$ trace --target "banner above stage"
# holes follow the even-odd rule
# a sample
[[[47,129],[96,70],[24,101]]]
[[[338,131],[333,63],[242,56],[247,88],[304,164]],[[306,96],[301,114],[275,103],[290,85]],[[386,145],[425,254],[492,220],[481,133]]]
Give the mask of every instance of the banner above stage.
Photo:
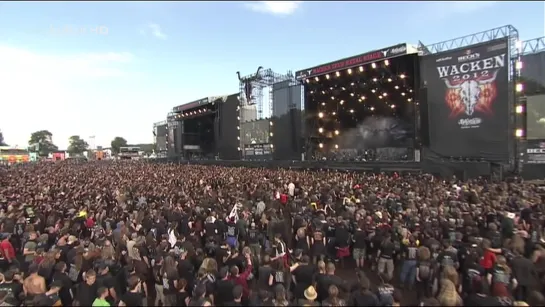
[[[343,69],[346,69],[361,65],[366,64],[385,59],[417,52],[417,48],[405,43],[404,43],[373,51],[343,59],[296,72],[296,78],[301,79],[314,77],[320,75],[329,73]]]

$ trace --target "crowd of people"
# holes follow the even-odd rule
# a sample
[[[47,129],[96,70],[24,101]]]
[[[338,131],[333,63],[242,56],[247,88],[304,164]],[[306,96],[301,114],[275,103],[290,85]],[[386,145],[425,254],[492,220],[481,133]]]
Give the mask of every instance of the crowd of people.
[[[431,175],[375,174],[334,171],[305,171],[166,164],[126,161],[68,162],[64,161],[0,167],[0,306],[407,306],[544,306],[545,246],[543,195],[540,186],[517,179],[495,182],[479,179],[464,182],[456,178],[437,178]]]

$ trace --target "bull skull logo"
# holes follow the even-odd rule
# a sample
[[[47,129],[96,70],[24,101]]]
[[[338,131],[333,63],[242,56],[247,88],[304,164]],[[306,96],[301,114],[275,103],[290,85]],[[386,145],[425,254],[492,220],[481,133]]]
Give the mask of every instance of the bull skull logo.
[[[479,104],[481,97],[482,92],[481,87],[485,85],[491,84],[496,78],[498,71],[497,69],[492,75],[471,80],[466,80],[459,83],[452,82],[446,78],[444,79],[446,86],[450,89],[457,90],[461,100],[461,102],[464,107],[464,111],[468,116],[472,116],[474,114],[476,106]]]

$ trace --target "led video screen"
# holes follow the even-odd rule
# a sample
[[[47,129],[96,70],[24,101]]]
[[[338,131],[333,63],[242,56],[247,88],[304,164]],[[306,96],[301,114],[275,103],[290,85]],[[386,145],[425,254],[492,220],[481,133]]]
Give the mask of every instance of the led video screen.
[[[531,140],[540,139],[542,140],[545,139],[545,94],[541,95],[531,96],[527,97],[527,139]]]
[[[264,144],[269,143],[270,123],[270,119],[263,119],[259,120],[247,122],[241,124],[241,142],[243,145],[250,144]]]

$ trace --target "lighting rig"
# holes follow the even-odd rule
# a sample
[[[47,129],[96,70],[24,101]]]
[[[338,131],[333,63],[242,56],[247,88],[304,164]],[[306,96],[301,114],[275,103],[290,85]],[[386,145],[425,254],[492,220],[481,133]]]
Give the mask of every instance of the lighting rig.
[[[179,113],[176,116],[177,119],[188,119],[193,118],[204,115],[208,115],[214,113],[214,110],[210,108],[204,107],[201,108],[186,110]]]
[[[342,142],[343,134],[355,128],[367,117],[383,117],[406,118],[414,125],[414,119],[415,65],[404,56],[363,65],[338,71],[328,74],[305,79],[306,93],[306,104],[305,108],[310,115],[307,119],[307,126],[310,130],[308,139],[315,147],[327,151],[334,151],[343,148]]]

